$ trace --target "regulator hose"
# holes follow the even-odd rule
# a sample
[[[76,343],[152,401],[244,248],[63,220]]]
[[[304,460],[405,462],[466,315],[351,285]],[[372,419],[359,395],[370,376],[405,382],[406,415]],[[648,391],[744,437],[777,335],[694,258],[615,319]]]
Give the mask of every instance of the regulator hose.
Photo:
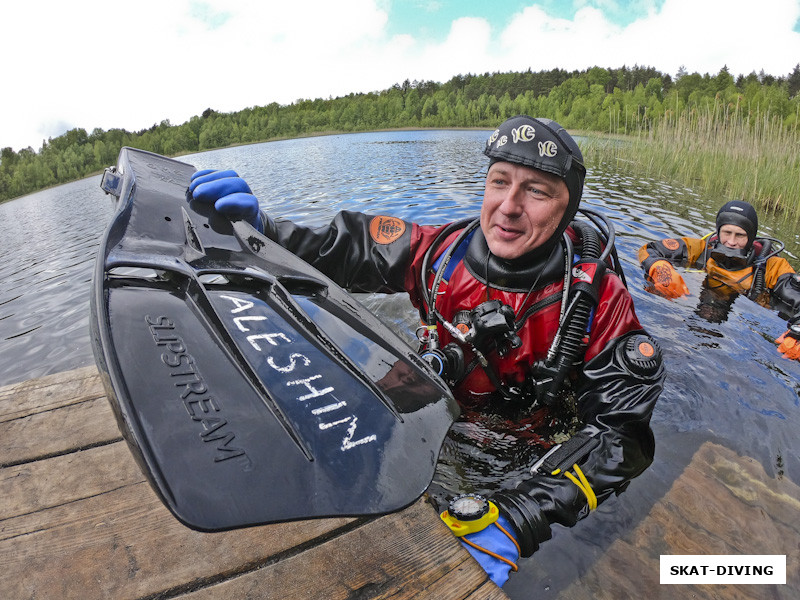
[[[764,291],[765,283],[765,274],[766,260],[769,256],[772,245],[770,240],[764,240],[762,243],[762,249],[758,257],[755,262],[753,280],[748,295],[751,299],[756,298]]]
[[[442,228],[424,255],[422,264],[420,286],[423,302],[419,310],[422,321],[432,326],[436,321],[435,301],[438,284],[453,252],[468,233],[475,229],[479,223],[479,219],[470,218],[452,223]],[[432,289],[428,290],[427,279],[430,265],[436,251],[448,236],[457,231],[464,229],[454,244],[450,245],[450,250],[437,271]]]
[[[589,292],[579,286],[573,292],[573,298],[563,318],[558,332],[554,340],[559,340],[554,356],[544,367],[553,375],[542,399],[546,405],[551,406],[557,401],[557,394],[569,370],[582,356],[584,337],[589,329],[589,324],[596,300]],[[602,254],[602,246],[598,232],[593,227],[586,223],[575,221],[570,225],[582,239],[581,260],[591,260],[600,258]],[[602,278],[602,273],[598,276]]]
[[[785,248],[785,244],[781,241],[775,238],[769,237],[763,237],[756,240],[762,244],[762,248],[754,262],[754,270],[755,270],[751,287],[748,293],[749,298],[754,299],[764,292],[765,286],[765,274],[767,261],[771,258],[778,255]]]
[[[553,372],[553,378],[543,399],[546,405],[551,406],[557,401],[557,393],[572,365],[579,360],[583,347],[583,340],[593,308],[593,303],[590,297],[580,291],[573,304],[573,309],[568,311],[565,330],[552,368]]]
[[[625,275],[620,262],[615,243],[616,235],[614,225],[610,218],[596,211],[586,208],[580,208],[579,212],[590,220],[599,231],[605,248],[599,258],[602,261],[609,262],[614,271],[627,289],[627,285]]]
[[[587,223],[579,221],[573,221],[571,224],[572,228],[578,233],[582,240],[582,247],[580,255],[583,258],[595,259],[600,257],[602,252],[602,246],[598,232]]]

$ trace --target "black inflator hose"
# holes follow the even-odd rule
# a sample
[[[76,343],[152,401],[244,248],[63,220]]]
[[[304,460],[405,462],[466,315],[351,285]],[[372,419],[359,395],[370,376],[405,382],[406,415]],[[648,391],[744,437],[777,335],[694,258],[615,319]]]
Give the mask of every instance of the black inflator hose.
[[[573,221],[571,225],[574,230],[578,233],[582,241],[582,248],[580,252],[581,259],[596,259],[600,257],[602,252],[602,246],[599,235],[596,229],[584,222],[578,221]]]
[[[579,289],[565,316],[564,328],[557,353],[550,366],[554,372],[553,379],[544,400],[546,404],[551,405],[556,401],[556,395],[573,364],[580,358],[583,347],[583,340],[588,328],[590,319],[595,302],[588,292]],[[581,259],[597,259],[601,254],[602,248],[598,233],[594,228],[585,223],[575,221],[570,225],[580,236],[582,240]]]
[[[772,245],[770,240],[764,240],[762,243],[762,249],[755,264],[753,280],[751,287],[748,294],[751,299],[755,299],[764,291],[765,285],[766,260],[771,253]]]

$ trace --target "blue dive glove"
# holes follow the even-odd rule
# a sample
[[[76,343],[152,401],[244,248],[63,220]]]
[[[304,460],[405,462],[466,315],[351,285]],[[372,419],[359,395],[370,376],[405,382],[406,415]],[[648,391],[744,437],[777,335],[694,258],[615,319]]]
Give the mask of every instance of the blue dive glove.
[[[243,218],[257,229],[263,233],[258,202],[247,183],[233,170],[215,171],[217,170],[206,170],[198,171],[192,175],[189,190],[193,198],[200,202],[213,204],[216,211],[230,218]]]
[[[442,513],[441,517],[486,572],[496,585],[501,586],[507,581],[511,570],[517,571],[516,563],[519,558],[520,548],[514,536],[514,531],[506,518],[500,514],[495,504],[488,502],[489,512],[472,522],[451,514],[451,510]],[[467,496],[467,502],[486,501],[479,495],[463,495],[451,501],[451,506]]]

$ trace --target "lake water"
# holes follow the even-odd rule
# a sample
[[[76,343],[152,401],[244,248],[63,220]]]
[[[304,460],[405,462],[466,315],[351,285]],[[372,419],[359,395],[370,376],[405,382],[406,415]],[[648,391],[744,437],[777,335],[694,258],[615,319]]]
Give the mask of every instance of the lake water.
[[[551,598],[581,578],[614,539],[635,527],[675,480],[702,442],[712,441],[759,461],[770,476],[800,481],[797,434],[800,428],[800,363],[780,359],[772,340],[785,330],[785,321],[772,312],[740,297],[730,307],[708,306],[698,301],[705,276],[699,272],[684,274],[692,295],[672,302],[647,293],[635,253],[644,242],[676,233],[700,237],[709,231],[718,206],[690,190],[617,174],[612,165],[589,170],[583,204],[611,216],[617,228],[617,246],[640,321],[660,342],[668,369],[667,384],[652,418],[658,450],[655,463],[620,496],[610,499],[591,516],[572,529],[554,528],[554,538],[523,564],[505,588],[512,598]],[[479,213],[486,162],[482,150],[487,131],[406,131],[318,137],[231,148],[181,158],[199,168],[235,168],[250,184],[267,212],[318,226],[343,209],[393,214],[415,222],[439,224]],[[0,252],[0,386],[93,363],[88,330],[90,280],[100,237],[114,210],[110,198],[101,193],[98,176],[0,204]],[[362,296],[363,302],[411,341],[418,317],[404,296]],[[797,233],[765,218],[759,233],[782,238],[788,246],[785,255],[797,267],[800,244]]]

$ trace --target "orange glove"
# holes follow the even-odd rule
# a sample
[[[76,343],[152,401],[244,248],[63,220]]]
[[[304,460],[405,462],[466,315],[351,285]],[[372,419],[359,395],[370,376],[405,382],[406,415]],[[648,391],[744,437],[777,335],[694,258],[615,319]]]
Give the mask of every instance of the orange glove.
[[[671,263],[665,260],[657,260],[651,267],[648,274],[653,283],[656,292],[668,298],[677,298],[690,293],[689,290],[680,274],[674,268]]]
[[[784,355],[784,358],[800,360],[800,341],[797,337],[799,333],[788,330],[774,341],[779,344],[778,348],[778,352]]]

